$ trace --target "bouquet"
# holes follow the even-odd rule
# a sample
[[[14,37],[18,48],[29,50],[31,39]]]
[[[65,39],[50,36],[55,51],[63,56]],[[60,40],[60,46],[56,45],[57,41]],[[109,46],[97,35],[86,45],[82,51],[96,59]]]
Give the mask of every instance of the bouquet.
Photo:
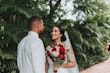
[[[53,45],[49,47],[47,51],[47,54],[52,61],[58,65],[60,65],[64,63],[65,59],[66,50],[65,49],[63,45],[59,45],[57,46]],[[54,72],[57,72],[57,70],[54,70]]]

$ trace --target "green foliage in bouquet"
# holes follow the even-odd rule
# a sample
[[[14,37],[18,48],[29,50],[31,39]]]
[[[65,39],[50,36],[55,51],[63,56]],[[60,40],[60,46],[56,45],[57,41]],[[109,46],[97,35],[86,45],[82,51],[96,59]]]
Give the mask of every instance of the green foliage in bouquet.
[[[59,58],[57,58],[56,61],[56,63],[61,64],[63,64],[64,60],[62,60]]]

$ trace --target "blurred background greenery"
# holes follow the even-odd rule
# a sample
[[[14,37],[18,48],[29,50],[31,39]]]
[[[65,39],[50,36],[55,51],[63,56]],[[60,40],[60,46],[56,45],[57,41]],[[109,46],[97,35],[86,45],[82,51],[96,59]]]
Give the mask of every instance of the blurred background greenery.
[[[108,55],[105,51],[106,40],[110,39],[110,12],[109,8],[105,5],[105,3],[100,0],[0,0],[0,28],[1,26],[0,35],[0,73],[18,73],[18,70],[16,62],[17,54],[17,46],[21,39],[26,35],[27,35],[28,30],[27,28],[28,24],[27,22],[28,18],[34,15],[37,15],[41,17],[44,21],[45,30],[44,31],[42,35],[41,33],[41,37],[45,45],[46,46],[50,44],[51,42],[50,38],[49,38],[51,33],[52,27],[56,25],[62,25],[67,32],[68,30],[69,37],[70,37],[74,52],[75,52],[76,59],[80,70],[82,70],[89,67],[106,59],[107,59]],[[72,5],[73,9],[71,9],[72,11],[72,15],[77,14],[76,19],[76,20],[69,19],[63,18],[67,13],[67,11],[63,8],[62,7],[61,2],[64,1],[65,3],[65,7],[67,2],[72,1]]]

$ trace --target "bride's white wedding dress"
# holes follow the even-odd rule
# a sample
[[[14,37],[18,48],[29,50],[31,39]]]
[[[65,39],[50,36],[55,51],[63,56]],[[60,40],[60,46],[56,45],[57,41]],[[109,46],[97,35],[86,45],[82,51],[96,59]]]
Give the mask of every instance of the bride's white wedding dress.
[[[65,57],[65,59],[63,63],[68,63],[68,61],[71,62],[75,62],[73,54],[69,53],[71,52],[66,52]],[[58,68],[57,69],[57,73],[72,73],[74,72],[70,72],[74,67],[73,68],[64,68],[60,67]],[[54,73],[54,69],[55,71],[54,67],[55,68],[53,63],[52,58],[51,60],[48,56],[47,58],[49,65],[49,71],[47,72],[52,73]],[[67,51],[67,46],[66,48],[64,43],[63,47],[64,46]],[[72,69],[70,70],[68,69]],[[69,50],[69,49],[68,48],[68,50]]]
[[[75,67],[73,68],[64,68],[60,67],[57,69],[57,73],[79,73],[78,65],[77,64],[74,54],[73,54],[70,59],[73,59],[71,60],[75,62]],[[47,58],[49,65],[48,73],[54,73],[54,67],[53,62],[48,56]],[[66,40],[67,41],[63,42],[72,48],[71,43],[69,39],[68,33],[66,32],[65,31]],[[67,61],[67,57],[65,60],[65,64]]]
[[[61,67],[57,68],[57,73],[79,73],[77,70],[79,69],[76,69],[77,65],[76,63],[73,55],[68,53],[69,57],[69,61],[71,62],[75,62],[75,67],[71,68],[63,68]],[[48,57],[47,58],[49,65],[48,73],[54,73],[54,65],[52,60]],[[68,61],[67,54],[65,55],[65,59],[64,63],[68,63]]]

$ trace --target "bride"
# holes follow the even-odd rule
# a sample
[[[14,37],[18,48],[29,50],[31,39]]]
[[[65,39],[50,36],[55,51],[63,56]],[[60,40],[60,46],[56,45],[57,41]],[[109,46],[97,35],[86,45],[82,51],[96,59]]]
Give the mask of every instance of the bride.
[[[67,39],[67,37],[65,37],[65,33],[64,29],[59,26],[55,26],[54,28],[53,26],[52,34],[52,38],[51,39],[55,42],[49,46],[47,46],[46,51],[47,56],[46,61],[46,68],[45,66],[46,73],[76,73],[80,73],[78,72],[79,71],[75,72],[74,69],[77,65],[75,61],[74,54],[73,49],[72,51],[71,45],[70,45],[66,43],[64,43]]]

